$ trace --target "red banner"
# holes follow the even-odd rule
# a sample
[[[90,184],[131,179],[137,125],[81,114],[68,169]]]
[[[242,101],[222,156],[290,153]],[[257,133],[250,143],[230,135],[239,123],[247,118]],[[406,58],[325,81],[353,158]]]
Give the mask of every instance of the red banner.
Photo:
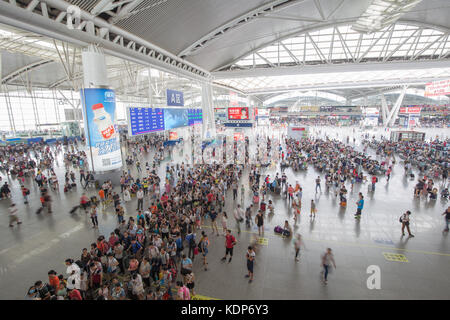
[[[450,80],[443,80],[441,81],[437,81],[429,83],[426,84],[425,90],[425,94],[424,94],[426,97],[435,96],[445,95],[450,94]]]
[[[231,107],[229,108],[228,109],[228,119],[231,120],[249,120],[249,112],[248,107]]]

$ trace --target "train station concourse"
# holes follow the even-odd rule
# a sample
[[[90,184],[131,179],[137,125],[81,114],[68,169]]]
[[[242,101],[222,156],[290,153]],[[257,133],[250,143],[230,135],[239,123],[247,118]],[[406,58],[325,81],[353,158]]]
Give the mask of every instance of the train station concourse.
[[[216,300],[236,300],[247,308],[246,301],[295,300],[450,300],[449,188],[450,98],[450,1],[439,0],[0,0],[0,288],[0,300]]]

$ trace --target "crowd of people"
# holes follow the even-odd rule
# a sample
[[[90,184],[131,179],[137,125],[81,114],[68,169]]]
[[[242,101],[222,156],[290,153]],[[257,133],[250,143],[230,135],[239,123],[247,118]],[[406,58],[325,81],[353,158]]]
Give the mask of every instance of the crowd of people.
[[[194,165],[183,162],[161,162],[174,149],[165,145],[163,136],[153,135],[137,141],[126,140],[127,152],[125,168],[120,178],[120,191],[114,191],[114,185],[110,180],[98,182],[90,171],[86,153],[75,143],[65,147],[59,144],[51,146],[43,144],[0,147],[0,157],[3,172],[18,180],[25,203],[30,192],[17,170],[28,170],[28,174],[39,187],[41,206],[37,213],[45,209],[52,213],[49,187],[55,195],[61,190],[53,167],[61,153],[64,159],[65,181],[63,191],[68,192],[78,184],[85,189],[78,204],[71,210],[70,214],[87,214],[91,219],[93,229],[98,227],[97,211],[114,208],[117,218],[117,227],[107,235],[101,235],[87,247],[82,249],[79,257],[68,257],[65,261],[67,267],[66,274],[58,274],[53,270],[48,271],[48,281],[36,281],[26,294],[29,299],[79,300],[83,299],[112,300],[134,299],[149,300],[190,299],[196,295],[193,261],[200,258],[203,271],[209,271],[208,259],[210,240],[223,239],[225,254],[221,261],[232,263],[234,245],[238,243],[231,227],[240,235],[242,223],[249,229],[254,223],[258,230],[258,236],[250,242],[246,253],[248,282],[254,281],[253,271],[258,249],[258,237],[263,236],[266,217],[274,214],[274,195],[282,195],[294,212],[293,223],[297,225],[302,207],[303,185],[286,175],[285,168],[290,166],[295,170],[306,170],[312,166],[319,174],[315,180],[315,192],[322,192],[322,180],[327,190],[331,188],[343,207],[347,206],[347,184],[353,192],[354,184],[368,182],[373,193],[379,176],[385,174],[388,181],[395,162],[395,154],[405,157],[405,171],[412,172],[409,159],[418,159],[419,154],[425,159],[426,165],[416,164],[420,172],[427,173],[430,168],[439,172],[438,178],[445,184],[448,172],[448,155],[425,144],[407,144],[373,140],[365,145],[376,149],[382,160],[375,159],[347,143],[331,139],[310,138],[298,141],[284,137],[280,144],[267,137],[256,137],[257,153],[249,152],[249,139],[245,141],[242,152],[245,157],[244,163],[198,163]],[[289,220],[273,230],[284,238],[294,238],[295,260],[299,260],[300,247],[305,247],[301,235],[295,234]],[[328,249],[321,257],[323,269],[322,280],[327,283],[329,268],[335,265],[332,249]],[[419,178],[415,191],[434,193],[433,182],[429,176]],[[281,170],[272,177],[264,172],[264,164],[275,160],[281,165]],[[13,202],[10,207],[10,226],[21,223],[16,206]],[[361,219],[365,196],[359,191],[355,219]],[[136,203],[135,214],[125,219],[125,203]],[[232,192],[234,212],[226,212],[227,191]],[[401,217],[403,235],[405,227],[411,237],[408,212]],[[2,196],[8,199],[11,195],[11,187],[5,182],[1,190]],[[316,202],[310,199],[310,218],[315,220],[317,212]],[[251,192],[251,202],[247,207],[244,198]],[[248,187],[242,183],[243,175],[248,175]],[[152,161],[143,160],[152,152]],[[448,231],[449,209],[445,216]],[[256,158],[256,163],[249,163],[249,158]],[[239,152],[235,143],[234,157]],[[207,233],[205,227],[213,231]]]

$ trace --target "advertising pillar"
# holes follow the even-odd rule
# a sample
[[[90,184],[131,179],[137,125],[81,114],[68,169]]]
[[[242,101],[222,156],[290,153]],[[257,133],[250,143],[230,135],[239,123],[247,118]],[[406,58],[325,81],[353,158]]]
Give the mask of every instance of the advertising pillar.
[[[115,92],[107,87],[108,82],[106,74],[106,65],[104,55],[91,45],[87,51],[83,52],[82,56],[84,77],[84,89],[82,89],[80,95],[83,108],[83,114],[86,144],[89,149],[87,154],[91,161],[91,169],[96,173],[100,173],[122,168],[122,160],[120,144],[120,136],[116,124],[116,103]]]

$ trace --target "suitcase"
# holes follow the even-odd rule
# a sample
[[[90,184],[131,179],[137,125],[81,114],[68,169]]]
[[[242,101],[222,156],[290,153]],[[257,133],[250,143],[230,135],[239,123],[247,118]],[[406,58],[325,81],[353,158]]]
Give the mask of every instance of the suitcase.
[[[36,212],[36,214],[40,214],[42,212],[43,208],[44,207],[40,207]]]

